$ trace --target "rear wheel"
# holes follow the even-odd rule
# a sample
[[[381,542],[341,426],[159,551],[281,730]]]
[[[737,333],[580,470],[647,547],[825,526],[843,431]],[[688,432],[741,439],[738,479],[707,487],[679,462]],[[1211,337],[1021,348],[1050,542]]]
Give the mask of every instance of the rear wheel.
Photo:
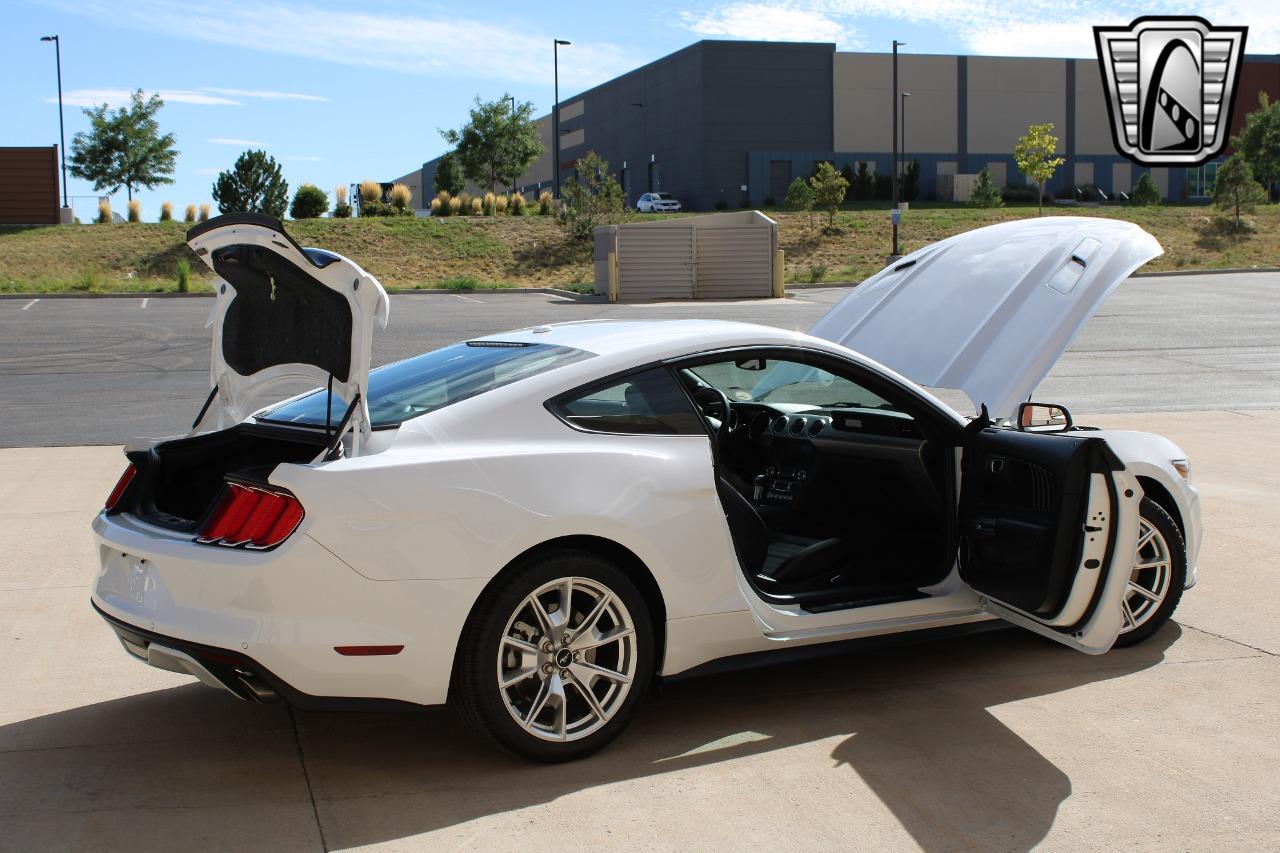
[[[626,727],[647,690],[653,670],[653,630],[646,602],[628,576],[610,563],[589,552],[566,550],[545,553],[522,566],[476,608],[463,634],[450,702],[467,722],[514,753],[535,760],[553,762],[581,758],[605,746]]]
[[[1180,600],[1186,578],[1186,558],[1183,537],[1176,523],[1161,506],[1149,498],[1143,498],[1140,510],[1140,532],[1127,590],[1123,602],[1124,626],[1114,645],[1118,647],[1132,646],[1149,638],[1168,621]]]

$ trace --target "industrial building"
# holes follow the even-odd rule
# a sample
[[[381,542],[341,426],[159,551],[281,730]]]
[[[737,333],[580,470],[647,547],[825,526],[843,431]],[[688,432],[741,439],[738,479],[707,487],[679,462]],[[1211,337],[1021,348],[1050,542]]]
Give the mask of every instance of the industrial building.
[[[793,177],[809,175],[817,161],[826,160],[841,168],[864,162],[879,175],[891,174],[894,95],[890,54],[837,51],[834,44],[705,40],[560,102],[560,180],[571,178],[576,160],[592,150],[608,161],[631,203],[647,191],[674,193],[689,210],[780,204]],[[1026,183],[1013,160],[1013,146],[1031,123],[1053,122],[1065,163],[1046,187],[1050,195],[1066,187],[1092,185],[1108,194],[1129,191],[1145,169],[1116,152],[1097,60],[899,54],[899,83],[903,163],[915,160],[920,164],[919,199],[946,197],[954,177],[989,168],[997,185]],[[1236,133],[1263,90],[1280,98],[1280,56],[1245,56],[1230,131]],[[1211,189],[1215,162],[1194,168],[1149,169],[1164,197],[1174,200],[1204,198]],[[550,114],[538,119],[545,150],[517,185],[530,193],[553,185]],[[416,186],[415,201],[424,207],[432,195],[435,159],[399,180]]]

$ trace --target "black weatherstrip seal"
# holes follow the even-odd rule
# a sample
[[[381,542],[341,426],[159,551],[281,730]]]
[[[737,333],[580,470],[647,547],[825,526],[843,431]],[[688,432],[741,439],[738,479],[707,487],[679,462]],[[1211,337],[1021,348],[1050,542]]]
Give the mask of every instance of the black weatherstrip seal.
[[[321,268],[328,265],[319,263],[299,244],[286,232],[281,219],[258,213],[233,213],[218,216],[190,228],[185,235],[188,244],[206,234],[225,227],[244,226],[256,226],[269,229],[280,235],[314,267]]]

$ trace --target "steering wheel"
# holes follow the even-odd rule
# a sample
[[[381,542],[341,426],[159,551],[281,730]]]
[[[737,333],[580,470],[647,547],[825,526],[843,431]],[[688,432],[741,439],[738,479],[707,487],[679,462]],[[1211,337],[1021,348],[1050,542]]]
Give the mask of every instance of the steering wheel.
[[[693,395],[695,400],[703,410],[703,417],[709,417],[704,409],[708,406],[719,406],[721,411],[720,423],[717,433],[717,438],[722,441],[731,433],[730,427],[732,415],[731,404],[726,394],[716,387],[709,386],[696,390]]]

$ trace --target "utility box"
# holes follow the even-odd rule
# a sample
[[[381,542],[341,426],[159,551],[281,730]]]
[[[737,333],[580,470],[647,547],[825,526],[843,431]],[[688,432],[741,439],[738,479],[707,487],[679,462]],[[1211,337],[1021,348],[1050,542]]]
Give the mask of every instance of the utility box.
[[[594,234],[595,293],[609,295],[610,254],[615,254],[617,298],[625,301],[646,300],[772,297],[779,238],[777,222],[757,211],[740,211],[597,227]]]
[[[61,218],[59,201],[58,152],[56,146],[40,147],[0,147],[0,224],[33,225],[58,224]]]

